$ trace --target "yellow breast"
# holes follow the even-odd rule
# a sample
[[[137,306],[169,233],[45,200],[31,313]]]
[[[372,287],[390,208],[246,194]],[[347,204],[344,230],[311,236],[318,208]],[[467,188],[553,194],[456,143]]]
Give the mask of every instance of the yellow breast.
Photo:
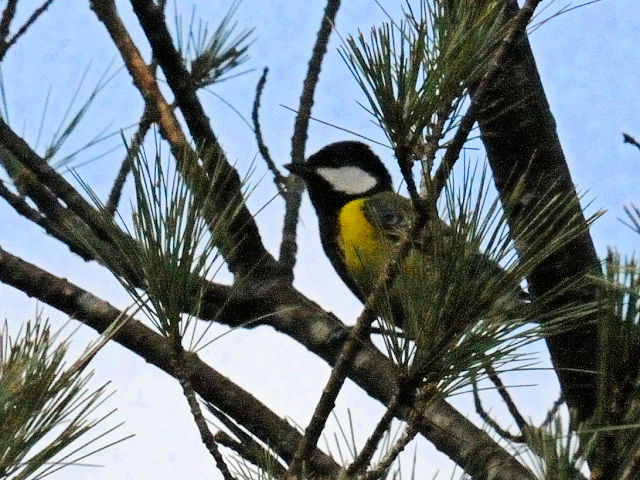
[[[366,293],[373,287],[372,282],[376,281],[388,261],[391,250],[391,244],[382,233],[378,232],[365,216],[362,209],[367,199],[359,199],[350,202],[341,209],[338,220],[339,226],[338,242],[345,263],[355,280]]]

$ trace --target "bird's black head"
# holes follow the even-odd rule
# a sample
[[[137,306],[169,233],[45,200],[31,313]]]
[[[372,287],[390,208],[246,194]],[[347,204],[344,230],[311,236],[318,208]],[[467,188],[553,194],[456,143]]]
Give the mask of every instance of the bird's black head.
[[[352,141],[345,141],[330,144],[308,158],[307,162],[303,164],[291,164],[284,166],[290,171],[303,178],[307,186],[311,200],[316,210],[334,209],[339,208],[353,199],[369,196],[383,191],[394,191],[390,175],[380,159],[371,150],[368,146],[360,142]]]

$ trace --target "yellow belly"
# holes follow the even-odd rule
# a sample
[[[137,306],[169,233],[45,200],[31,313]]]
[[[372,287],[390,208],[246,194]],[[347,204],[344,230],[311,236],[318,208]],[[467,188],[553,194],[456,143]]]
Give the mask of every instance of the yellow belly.
[[[338,220],[339,226],[338,242],[345,263],[357,284],[362,288],[364,294],[368,294],[383,271],[389,259],[393,249],[391,244],[384,234],[379,233],[367,219],[362,210],[366,199],[359,199],[350,202],[341,209]]]

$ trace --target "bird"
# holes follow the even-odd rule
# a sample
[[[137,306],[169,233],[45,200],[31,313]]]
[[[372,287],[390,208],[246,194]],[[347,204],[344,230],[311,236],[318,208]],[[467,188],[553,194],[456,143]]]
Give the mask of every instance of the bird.
[[[390,260],[394,258],[402,240],[407,239],[416,216],[410,199],[394,191],[391,175],[381,160],[366,144],[356,141],[341,141],[326,146],[309,157],[306,162],[284,165],[290,172],[302,178],[317,216],[322,247],[330,262],[341,279],[363,304],[376,287]],[[478,298],[486,295],[483,290],[489,281],[504,282],[504,270],[486,255],[469,248],[463,235],[457,235],[448,224],[438,218],[430,220],[422,235],[413,242],[401,269],[384,300],[375,305],[376,313],[394,326],[407,329],[407,317],[414,317],[411,338],[418,336],[416,325],[452,298],[447,288],[464,289],[465,277],[474,278],[474,287],[479,296],[473,303],[477,313],[488,309],[493,300]],[[462,290],[453,309],[466,307],[471,297]],[[508,297],[518,297],[519,286],[507,285]],[[433,242],[433,235],[447,238],[443,241]],[[447,310],[455,315],[449,303]],[[467,255],[466,262],[458,257]],[[464,278],[451,279],[451,275]]]

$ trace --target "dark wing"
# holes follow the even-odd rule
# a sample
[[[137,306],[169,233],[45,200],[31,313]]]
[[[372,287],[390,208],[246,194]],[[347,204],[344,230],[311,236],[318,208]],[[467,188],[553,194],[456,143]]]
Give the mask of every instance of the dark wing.
[[[411,200],[393,192],[384,192],[372,196],[365,205],[364,213],[368,220],[379,228],[391,242],[396,243],[409,235],[415,216],[412,205]],[[452,234],[451,227],[438,218],[435,223],[430,223],[413,243],[418,248],[427,252],[431,236],[437,235],[443,238],[450,238]]]
[[[414,218],[414,214],[410,200],[402,196],[392,192],[383,192],[373,196],[367,200],[363,208],[363,212],[368,221],[377,227],[393,243],[397,243],[404,237],[408,235]]]

